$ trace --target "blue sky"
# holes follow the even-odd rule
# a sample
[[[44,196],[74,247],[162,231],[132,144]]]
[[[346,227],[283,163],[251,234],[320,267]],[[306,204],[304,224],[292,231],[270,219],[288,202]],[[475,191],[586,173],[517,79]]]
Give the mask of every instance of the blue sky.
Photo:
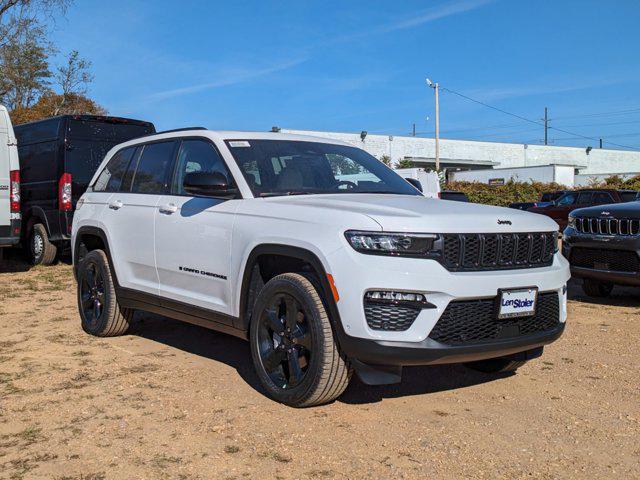
[[[434,125],[433,92],[424,85],[426,76],[451,89],[526,118],[540,120],[547,105],[552,126],[640,149],[640,4],[635,0],[553,0],[321,1],[255,1],[222,2],[206,1],[77,0],[64,19],[58,21],[51,37],[62,53],[75,48],[93,62],[95,77],[90,94],[112,114],[154,120],[158,129],[200,125],[215,129],[268,130],[274,125],[298,129],[409,134],[414,122],[419,133],[432,137]],[[543,128],[500,113],[443,91],[441,95],[441,137],[533,143],[543,140]],[[592,140],[571,138],[571,134],[550,130],[550,139],[558,145],[598,145]]]

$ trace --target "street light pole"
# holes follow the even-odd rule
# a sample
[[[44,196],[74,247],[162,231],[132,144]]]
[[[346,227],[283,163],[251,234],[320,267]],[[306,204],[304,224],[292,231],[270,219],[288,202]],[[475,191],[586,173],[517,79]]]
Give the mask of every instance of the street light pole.
[[[440,163],[439,140],[439,86],[438,82],[434,83],[429,79],[427,77],[426,81],[428,86],[434,89],[435,105],[435,164],[436,172],[440,172]]]

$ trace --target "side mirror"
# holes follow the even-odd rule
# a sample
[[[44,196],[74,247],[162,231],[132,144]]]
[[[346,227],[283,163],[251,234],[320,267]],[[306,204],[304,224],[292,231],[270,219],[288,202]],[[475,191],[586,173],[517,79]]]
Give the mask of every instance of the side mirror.
[[[423,188],[421,183],[419,180],[411,178],[405,178],[405,180],[421,192],[423,192]]]
[[[229,182],[225,175],[218,172],[193,172],[187,174],[184,179],[183,184],[185,192],[193,196],[208,197],[235,197],[238,193],[237,189],[229,186]]]

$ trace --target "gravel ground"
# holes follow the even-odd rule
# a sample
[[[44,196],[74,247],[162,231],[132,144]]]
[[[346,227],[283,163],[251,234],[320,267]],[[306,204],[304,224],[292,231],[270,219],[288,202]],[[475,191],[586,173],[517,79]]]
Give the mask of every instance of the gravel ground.
[[[341,399],[325,407],[297,410],[270,401],[260,391],[252,369],[248,345],[235,338],[157,316],[137,313],[137,323],[131,335],[107,339],[92,338],[81,331],[75,301],[75,286],[70,265],[28,269],[22,262],[9,260],[0,266],[0,478],[121,479],[364,478],[640,478],[640,392],[639,388],[640,290],[616,289],[612,298],[598,303],[583,297],[575,284],[570,289],[569,321],[565,334],[538,359],[509,377],[472,373],[461,366],[407,367],[401,386],[367,387],[355,379]]]

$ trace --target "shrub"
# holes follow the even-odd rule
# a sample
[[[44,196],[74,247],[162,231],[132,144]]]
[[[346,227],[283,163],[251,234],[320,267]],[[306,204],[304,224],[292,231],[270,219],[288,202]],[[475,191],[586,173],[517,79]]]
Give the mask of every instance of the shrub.
[[[558,190],[566,190],[570,188],[554,183],[526,182],[518,182],[511,180],[500,186],[491,186],[487,184],[476,182],[448,182],[446,189],[463,191],[471,202],[500,206],[507,206],[512,203],[519,202],[531,202],[538,201],[543,192]],[[622,189],[640,190],[640,175],[624,180],[618,175],[612,175],[599,183],[589,186],[589,188],[599,188]]]

